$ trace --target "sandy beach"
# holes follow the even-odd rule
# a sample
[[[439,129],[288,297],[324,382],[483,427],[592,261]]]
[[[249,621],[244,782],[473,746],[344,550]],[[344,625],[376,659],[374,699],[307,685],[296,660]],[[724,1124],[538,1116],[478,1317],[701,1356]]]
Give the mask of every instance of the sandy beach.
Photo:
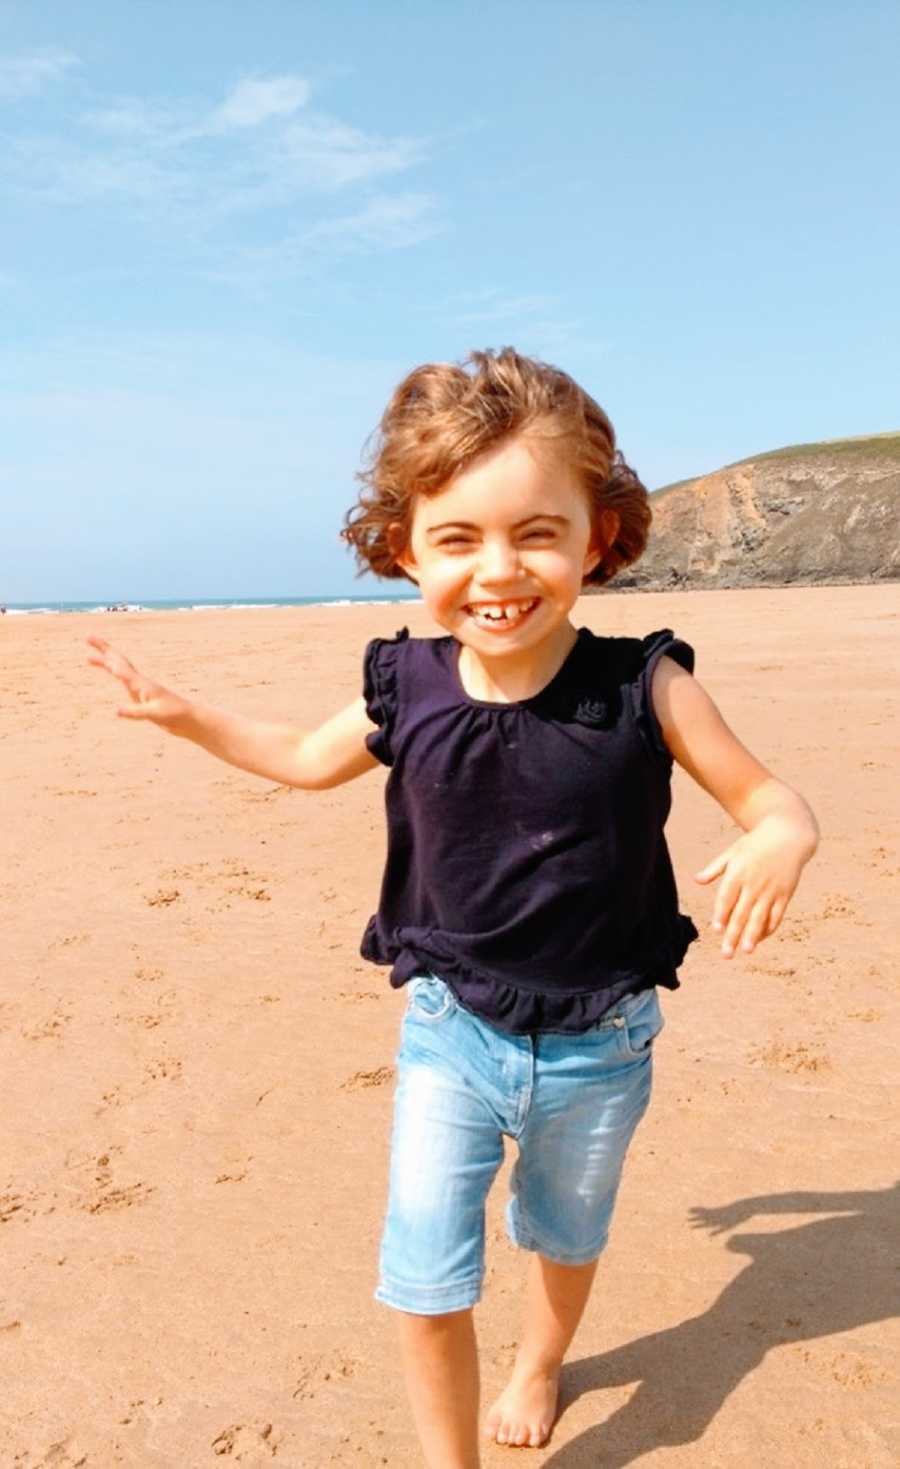
[[[404,997],[358,955],[360,934],[377,900],[384,846],[381,770],[327,793],[292,792],[229,768],[152,728],[116,721],[117,688],[86,662],[85,636],[102,632],[162,682],[249,714],[313,725],[358,694],[364,642],[406,624],[415,635],[435,632],[421,607],[350,606],[241,611],[3,618],[0,628],[0,826],[2,830],[0,1044],[6,1122],[0,1167],[0,1469],[202,1469],[208,1465],[417,1469],[421,1462],[404,1398],[391,1313],[372,1300],[385,1187],[394,1056]],[[697,673],[749,748],[812,801],[824,841],[779,932],[748,959],[723,960],[708,927],[714,893],[691,876],[737,834],[726,816],[679,771],[668,833],[682,900],[700,928],[675,993],[661,992],[668,1025],[657,1043],[655,1098],[629,1156],[610,1246],[563,1379],[563,1410],[550,1443],[539,1451],[486,1446],[484,1464],[564,1469],[749,1469],[895,1469],[900,1462],[900,1125],[898,1121],[898,689],[900,586],[590,596],[574,617],[596,631],[636,634],[670,626],[697,648]],[[503,1384],[514,1353],[524,1262],[502,1233],[509,1155],[488,1207],[488,1280],[477,1316],[486,1404]]]

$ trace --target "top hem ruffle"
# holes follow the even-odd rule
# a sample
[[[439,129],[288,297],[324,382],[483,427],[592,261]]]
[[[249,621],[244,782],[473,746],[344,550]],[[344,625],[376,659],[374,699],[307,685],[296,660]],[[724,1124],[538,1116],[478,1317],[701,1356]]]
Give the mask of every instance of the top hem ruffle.
[[[362,957],[381,965],[392,965],[390,980],[392,987],[400,988],[416,975],[425,972],[435,973],[448,984],[462,1006],[507,1033],[521,1035],[541,1033],[581,1033],[596,1024],[626,995],[658,986],[674,990],[681,986],[675,972],[690,944],[700,935],[688,915],[678,915],[679,953],[657,967],[608,973],[608,983],[587,991],[555,993],[524,988],[484,973],[418,938],[397,933],[399,942],[385,946],[379,939],[374,918],[368,925],[361,948]]]

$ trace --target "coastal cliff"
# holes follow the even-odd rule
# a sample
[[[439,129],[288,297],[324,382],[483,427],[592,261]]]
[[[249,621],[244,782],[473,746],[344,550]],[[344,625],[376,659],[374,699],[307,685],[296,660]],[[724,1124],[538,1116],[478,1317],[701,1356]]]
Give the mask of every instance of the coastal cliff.
[[[664,487],[650,497],[654,517],[647,550],[640,561],[614,578],[614,589],[729,588],[812,584],[861,583],[900,579],[900,432],[869,437],[794,446],[755,456],[705,476]]]

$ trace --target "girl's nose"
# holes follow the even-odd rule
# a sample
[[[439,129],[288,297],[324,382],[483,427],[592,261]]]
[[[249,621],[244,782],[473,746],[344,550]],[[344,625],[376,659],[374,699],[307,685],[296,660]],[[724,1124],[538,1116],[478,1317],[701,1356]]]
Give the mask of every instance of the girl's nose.
[[[514,578],[519,570],[519,558],[517,548],[506,540],[486,540],[481,547],[478,571],[480,581],[484,583],[499,582],[506,582]]]

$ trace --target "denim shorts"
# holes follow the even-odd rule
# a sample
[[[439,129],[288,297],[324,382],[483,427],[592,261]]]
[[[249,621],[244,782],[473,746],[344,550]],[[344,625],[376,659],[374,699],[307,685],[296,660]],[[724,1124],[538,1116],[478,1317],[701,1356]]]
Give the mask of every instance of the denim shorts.
[[[584,1264],[596,1258],[605,1246],[627,1147],[650,1099],[653,1041],[664,1024],[655,988],[625,997],[595,1026],[579,1034],[541,1033],[533,1036],[509,1035],[465,1009],[446,982],[431,973],[410,979],[398,1059],[389,1189],[376,1300],[409,1313],[431,1315],[469,1308],[480,1298],[484,1272],[485,1200],[503,1159],[503,1135],[518,1143],[505,1224],[512,1243],[563,1264]]]

